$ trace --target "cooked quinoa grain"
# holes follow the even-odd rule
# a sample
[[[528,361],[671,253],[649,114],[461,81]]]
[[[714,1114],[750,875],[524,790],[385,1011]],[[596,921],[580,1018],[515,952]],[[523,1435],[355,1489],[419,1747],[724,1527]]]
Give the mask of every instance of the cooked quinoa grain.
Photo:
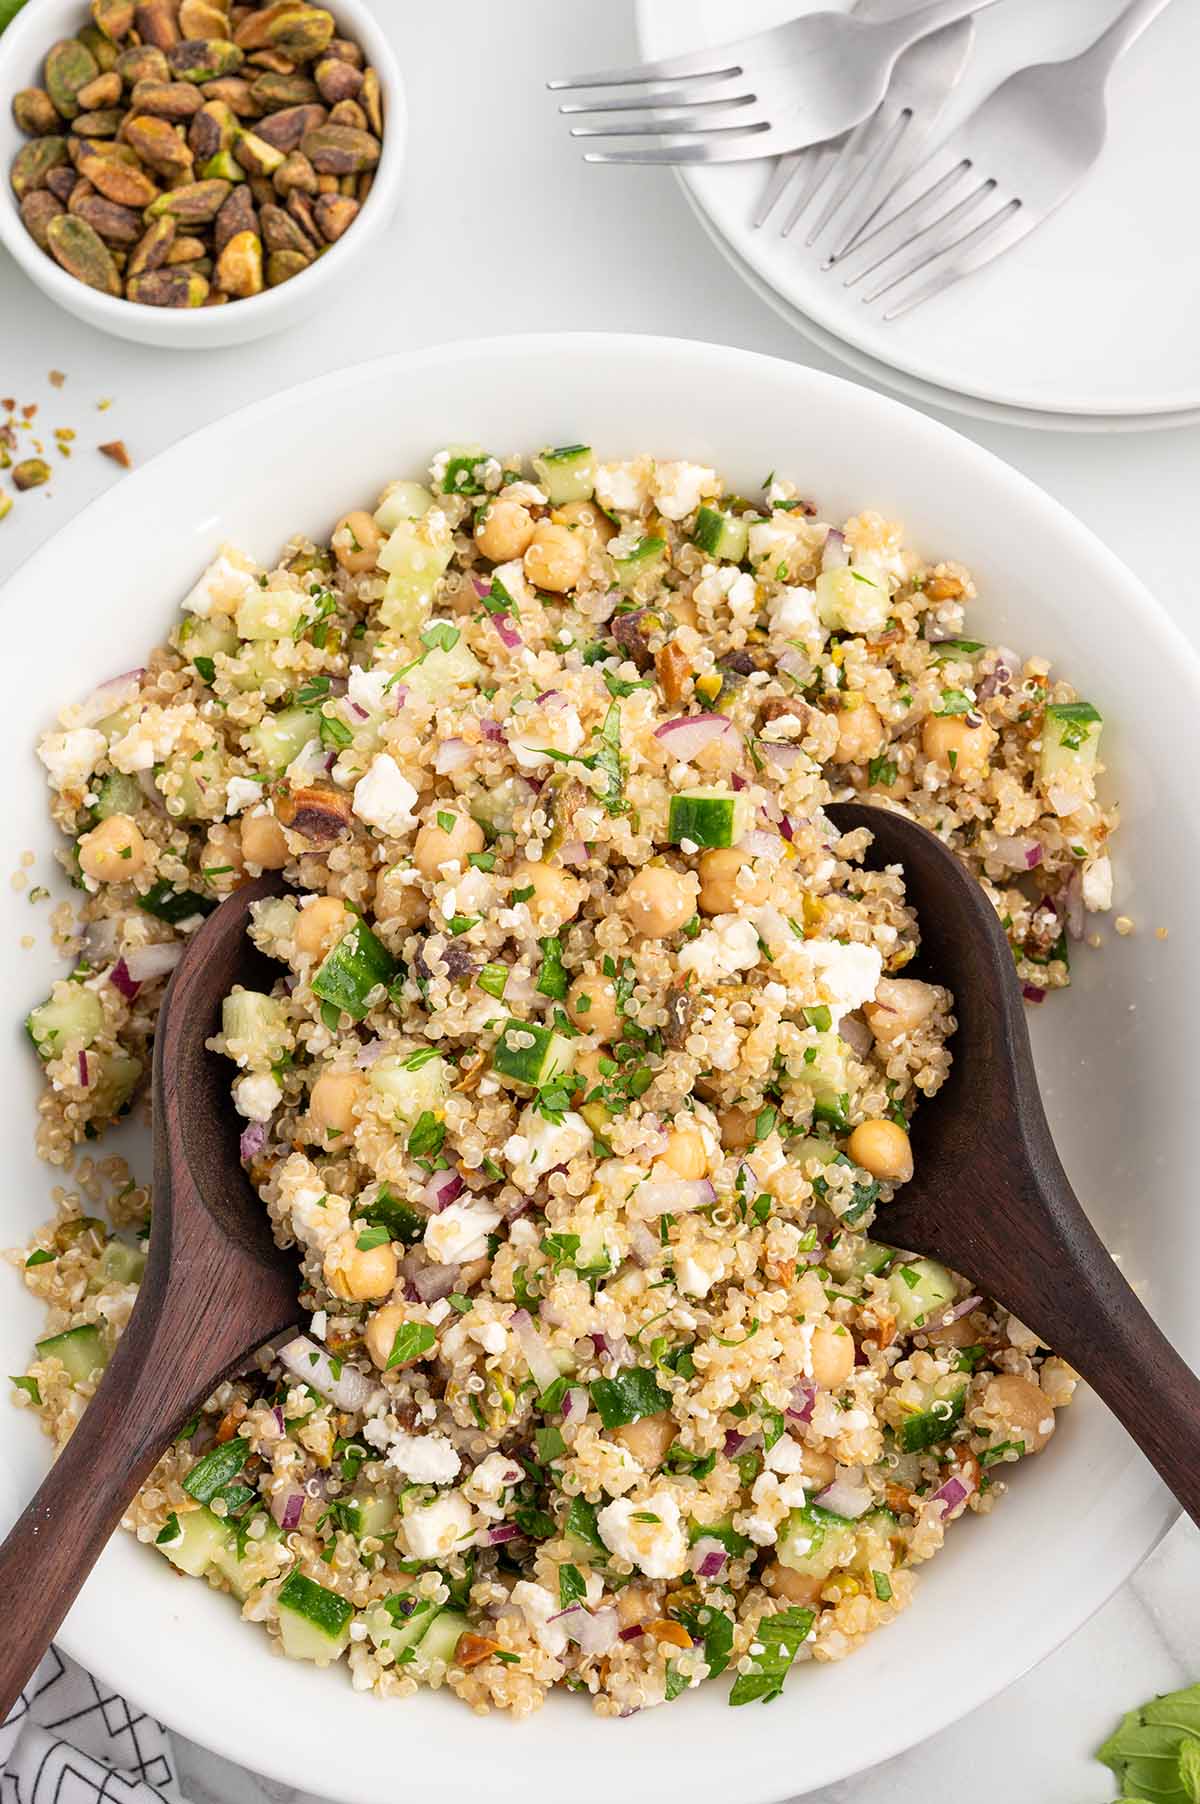
[[[204,914],[250,876],[280,870],[287,890],[254,906],[251,936],[279,969],[270,990],[228,996],[212,1050],[228,1058],[243,1157],[282,1245],[293,1247],[310,1330],[211,1397],[132,1504],[125,1525],[182,1569],[227,1592],[287,1656],[347,1665],[354,1687],[392,1697],[446,1684],[475,1710],[533,1711],[555,1684],[589,1694],[601,1714],[623,1716],[725,1672],[733,1705],[776,1696],[793,1664],[842,1658],[911,1600],[914,1568],[941,1548],[950,1521],[994,1506],[1004,1468],[1046,1445],[1076,1380],[1024,1327],[945,1268],[887,1246],[886,1205],[914,1168],[907,1126],[949,1071],[954,998],[918,965],[919,931],[898,870],[864,870],[865,832],[838,836],[823,807],[852,794],[906,809],[966,859],[1005,923],[1031,1001],[1069,982],[1069,945],[1112,900],[1108,813],[1094,793],[1101,717],[1041,660],[967,637],[975,588],[961,565],[920,560],[894,525],[866,512],[833,529],[774,477],[755,503],[729,495],[714,469],[645,457],[602,463],[583,445],[523,458],[458,445],[432,459],[429,487],[406,480],[342,515],[328,545],[295,538],[271,571],[226,545],[194,586],[167,645],[63,715],[39,746],[82,903],[53,922],[75,969],[27,1019],[45,1074],[38,1144],[64,1167],[139,1095],[165,980]],[[16,1260],[48,1310],[47,1332],[14,1395],[61,1445],[83,1410],[137,1293],[149,1200],[121,1166],[81,1160],[51,1222]]]

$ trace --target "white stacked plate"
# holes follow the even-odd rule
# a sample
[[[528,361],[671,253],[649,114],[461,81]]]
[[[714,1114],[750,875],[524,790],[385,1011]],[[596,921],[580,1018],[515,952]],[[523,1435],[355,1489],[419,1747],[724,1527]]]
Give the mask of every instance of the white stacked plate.
[[[1110,88],[1110,137],[1102,158],[1076,196],[1021,246],[922,308],[890,323],[822,266],[830,235],[812,249],[803,244],[815,208],[786,240],[777,231],[782,208],[759,230],[750,224],[769,166],[751,163],[679,171],[685,192],[714,241],[748,283],[807,337],[867,377],[921,402],[1007,423],[1082,431],[1142,430],[1200,423],[1200,215],[1191,186],[1200,161],[1200,110],[1195,105],[1194,76],[1200,65],[1200,8],[1191,0],[1175,0],[1119,63]],[[976,20],[976,49],[940,129],[952,126],[1016,66],[1077,54],[1123,9],[1124,0],[1002,0]],[[700,48],[842,0],[745,0],[732,11],[724,0],[637,0],[640,51],[651,59]]]

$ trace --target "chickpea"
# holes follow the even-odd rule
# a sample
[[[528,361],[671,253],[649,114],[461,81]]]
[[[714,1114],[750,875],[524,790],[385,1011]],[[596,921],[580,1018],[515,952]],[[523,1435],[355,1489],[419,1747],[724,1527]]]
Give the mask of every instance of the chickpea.
[[[240,824],[241,855],[245,861],[266,870],[281,870],[288,862],[290,856],[283,830],[273,815],[264,813],[243,815]]]
[[[633,1627],[641,1624],[655,1615],[657,1606],[652,1595],[643,1588],[633,1583],[622,1588],[618,1594],[616,1606],[621,1627]]]
[[[483,830],[475,820],[463,810],[439,809],[437,816],[452,819],[452,825],[448,830],[439,819],[420,828],[415,841],[413,859],[422,875],[431,880],[437,880],[443,866],[449,863],[465,866],[469,854],[481,852],[486,844]]]
[[[519,502],[502,498],[489,503],[476,527],[474,535],[476,544],[485,557],[495,563],[504,563],[522,557],[534,536],[535,526],[527,508]]]
[[[1046,1445],[1055,1428],[1055,1416],[1052,1406],[1038,1384],[1026,1378],[1013,1374],[1003,1374],[992,1379],[985,1389],[982,1401],[983,1412],[1001,1421],[1010,1439],[1024,1441],[1026,1453],[1038,1452]]]
[[[936,992],[933,986],[918,980],[882,978],[878,984],[874,998],[862,1005],[862,1012],[877,1042],[885,1045],[914,1032],[927,1020],[935,1005]]]
[[[822,1322],[814,1331],[812,1338],[812,1365],[814,1382],[820,1387],[832,1390],[838,1389],[846,1383],[855,1366],[855,1343],[848,1330]]]
[[[813,1485],[823,1489],[834,1480],[836,1469],[836,1463],[832,1455],[824,1451],[805,1446],[802,1450],[801,1470],[805,1478]]]
[[[885,1119],[872,1119],[859,1124],[850,1135],[847,1145],[848,1156],[875,1178],[898,1184],[908,1182],[913,1174],[913,1158],[908,1133],[895,1122]]]
[[[408,1319],[407,1306],[402,1303],[388,1303],[369,1317],[364,1333],[365,1344],[373,1362],[380,1371],[387,1369],[388,1364],[398,1331]],[[391,1369],[398,1370],[414,1363],[419,1355],[400,1363]]]
[[[514,892],[533,888],[534,894],[526,900],[536,920],[540,921],[548,917],[561,924],[574,918],[582,904],[584,893],[583,886],[561,867],[521,860],[514,869],[511,882]]]
[[[604,1082],[604,1075],[600,1069],[600,1060],[610,1061],[611,1072],[611,1050],[606,1044],[594,1049],[586,1049],[576,1054],[571,1075],[575,1086],[574,1096],[577,1100],[588,1095]]]
[[[696,603],[689,597],[683,597],[677,594],[670,597],[668,611],[678,625],[688,627],[694,630],[700,630]]]
[[[364,510],[355,510],[345,515],[338,523],[330,541],[338,564],[349,573],[359,574],[375,570],[377,562],[377,556],[382,540],[382,534],[372,515]]]
[[[596,1035],[603,1039],[610,1039],[617,1031],[619,1024],[615,987],[611,980],[600,976],[579,977],[571,986],[566,997],[566,1010],[573,1024],[583,1032]]]
[[[395,923],[402,927],[414,926],[424,919],[427,913],[427,901],[419,886],[406,880],[409,874],[409,867],[397,865],[380,873],[376,881],[373,908],[375,919],[381,923]]]
[[[362,1075],[358,1071],[326,1068],[315,1081],[309,1099],[309,1113],[312,1120],[323,1129],[344,1135],[352,1133],[356,1124],[355,1103],[365,1095],[366,1086]]]
[[[737,847],[708,850],[699,858],[698,869],[700,879],[699,906],[702,913],[712,915],[735,912],[739,903],[759,905],[768,901],[771,888],[771,876],[767,869]]]
[[[145,839],[134,821],[127,815],[118,813],[110,816],[81,838],[78,845],[80,867],[84,875],[103,882],[126,882],[141,872],[146,863],[147,849]]]
[[[810,1606],[817,1603],[824,1580],[789,1568],[776,1560],[769,1563],[763,1570],[762,1581],[764,1588],[774,1595],[785,1598],[791,1605]]]
[[[929,760],[948,772],[953,780],[961,782],[968,777],[979,776],[986,772],[996,733],[986,722],[972,728],[962,716],[928,716],[922,726],[922,749]]]
[[[575,588],[584,570],[587,550],[586,539],[570,528],[549,523],[538,524],[524,555],[524,568],[526,576],[536,587],[557,593],[567,592]]]
[[[845,764],[865,764],[879,753],[884,741],[883,725],[877,710],[870,702],[861,701],[857,707],[840,709],[836,715],[838,738],[834,756],[837,762]]]
[[[658,1469],[675,1439],[677,1431],[675,1421],[668,1411],[650,1415],[612,1430],[612,1439],[627,1449],[646,1470],[652,1472]]]
[[[693,873],[680,873],[668,866],[650,865],[640,870],[627,887],[621,900],[621,907],[635,929],[647,938],[661,938],[678,931],[690,920],[696,911],[699,882]]]
[[[756,1137],[756,1115],[751,1111],[737,1107],[733,1107],[720,1111],[718,1116],[722,1145],[726,1151],[740,1151],[754,1145]]]
[[[348,931],[351,924],[351,916],[340,898],[325,896],[318,898],[299,912],[294,938],[297,950],[315,957],[323,957],[338,940]]]
[[[975,1344],[978,1331],[972,1324],[969,1316],[965,1316],[943,1326],[929,1325],[924,1331],[931,1342],[940,1347],[950,1347],[961,1348]]]
[[[390,1295],[396,1281],[398,1270],[396,1255],[388,1243],[362,1250],[357,1246],[358,1230],[352,1229],[332,1242],[324,1255],[323,1270],[326,1281],[336,1295],[348,1301],[374,1300]]]
[[[606,545],[617,532],[617,527],[594,501],[580,501],[566,504],[553,510],[551,517],[554,524],[576,529],[579,533],[598,540],[601,545]]]
[[[681,1178],[687,1180],[698,1180],[706,1176],[708,1169],[708,1155],[703,1136],[698,1128],[690,1126],[680,1129],[674,1129],[669,1133],[666,1149],[662,1155],[662,1162]]]

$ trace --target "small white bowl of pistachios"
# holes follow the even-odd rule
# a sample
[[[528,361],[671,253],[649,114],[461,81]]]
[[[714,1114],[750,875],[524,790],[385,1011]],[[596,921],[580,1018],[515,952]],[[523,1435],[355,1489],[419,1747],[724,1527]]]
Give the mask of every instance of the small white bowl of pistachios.
[[[246,0],[39,0],[21,11],[0,40],[0,242],[42,293],[80,319],[118,337],[167,348],[228,346],[276,332],[309,316],[364,268],[398,206],[406,127],[404,89],[395,56],[366,0]]]

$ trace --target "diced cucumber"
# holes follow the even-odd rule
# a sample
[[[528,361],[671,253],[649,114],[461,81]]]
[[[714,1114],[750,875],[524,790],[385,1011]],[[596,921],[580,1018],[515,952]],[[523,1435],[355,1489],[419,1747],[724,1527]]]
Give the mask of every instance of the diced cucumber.
[[[215,899],[193,891],[179,891],[167,879],[158,879],[145,894],[135,898],[138,909],[171,925],[176,925],[198,916],[203,918],[218,906]]]
[[[276,1062],[292,1045],[292,1037],[287,1021],[286,1009],[283,1002],[258,991],[236,989],[222,1000],[222,1032],[235,1058],[251,1067],[266,1068]]]
[[[180,652],[197,670],[205,681],[211,682],[214,674],[214,658],[219,654],[233,655],[239,647],[238,633],[228,619],[215,616],[208,618],[187,614],[179,627],[177,640]]]
[[[794,1083],[808,1088],[812,1092],[814,1103],[826,1112],[817,1119],[826,1119],[837,1127],[841,1120],[834,1120],[832,1115],[841,1116],[851,1087],[848,1062],[852,1055],[850,1048],[836,1031],[815,1032],[792,1079]]]
[[[420,663],[406,673],[403,680],[410,688],[432,701],[439,701],[459,687],[477,687],[483,675],[482,667],[461,637],[449,650],[436,646],[428,650]]]
[[[63,1365],[73,1384],[85,1382],[96,1372],[105,1368],[109,1359],[96,1325],[85,1324],[36,1342],[36,1348],[39,1358],[57,1358]]]
[[[536,1089],[545,1086],[555,1077],[569,1070],[573,1062],[572,1046],[567,1039],[537,1023],[509,1018],[502,1028],[492,1052],[492,1066],[496,1074],[518,1086]]]
[[[668,555],[665,541],[657,537],[646,535],[628,555],[612,559],[617,580],[622,589],[631,589],[640,581],[646,578],[660,575],[666,567]]]
[[[264,642],[245,642],[231,658],[225,674],[238,692],[265,691],[275,697],[282,696],[288,674],[279,665],[274,645]],[[272,682],[278,686],[274,691],[267,689]]]
[[[533,460],[533,467],[538,481],[553,506],[589,500],[593,495],[596,463],[593,449],[583,444],[545,450]]]
[[[383,1538],[394,1529],[397,1517],[397,1506],[395,1494],[387,1491],[357,1493],[345,1501],[348,1512],[348,1519],[352,1519],[352,1531],[360,1539],[366,1537]]]
[[[399,1664],[410,1664],[408,1659],[401,1661],[400,1657],[416,1646],[431,1627],[440,1610],[436,1604],[411,1593],[397,1593],[386,1601],[371,1605],[364,1619],[371,1640],[378,1650],[388,1649]],[[411,1602],[411,1608],[405,1614],[405,1605]]]
[[[434,497],[427,487],[415,482],[402,480],[391,483],[384,491],[373,517],[377,525],[384,534],[391,534],[402,521],[419,519],[432,508]]]
[[[178,1569],[193,1577],[203,1576],[226,1546],[229,1534],[228,1526],[204,1506],[174,1515],[174,1537],[168,1540],[156,1539],[155,1545]]]
[[[434,1661],[442,1661],[448,1666],[453,1663],[455,1650],[462,1635],[470,1630],[471,1624],[465,1616],[455,1611],[443,1610],[435,1618],[417,1644],[413,1666],[415,1674],[419,1674],[430,1667]]]
[[[146,1253],[119,1240],[114,1239],[107,1242],[100,1259],[100,1275],[106,1282],[135,1283],[140,1282],[146,1263]]]
[[[90,1046],[103,1027],[103,1008],[97,993],[80,983],[60,979],[54,984],[50,997],[31,1011],[26,1019],[26,1029],[40,1056],[47,1060],[58,1057],[68,1048],[83,1050]]]
[[[228,1581],[235,1597],[243,1602],[257,1586],[276,1576],[279,1566],[279,1552],[283,1539],[283,1531],[269,1518],[262,1536],[255,1538],[245,1536],[240,1553],[237,1532],[226,1523],[224,1537],[212,1554],[212,1564]]]
[[[387,949],[366,924],[360,919],[330,951],[312,978],[312,990],[322,1000],[359,1021],[368,1011],[367,997],[377,985],[390,983],[395,974],[395,963]]]
[[[926,1387],[927,1399],[925,1407],[909,1416],[898,1431],[897,1442],[902,1451],[908,1453],[920,1452],[946,1441],[963,1413],[967,1386],[967,1379],[960,1375],[950,1375]]]
[[[815,582],[817,613],[823,625],[833,630],[859,634],[882,630],[889,615],[891,604],[890,590],[884,571],[861,558],[855,566],[848,565],[820,573]]]
[[[234,616],[239,637],[250,642],[292,638],[309,614],[309,598],[302,591],[290,587],[277,589],[255,587],[248,589]]]
[[[90,1098],[96,1119],[114,1118],[123,1111],[131,1099],[143,1072],[142,1062],[137,1058],[117,1052],[102,1054],[91,1054],[88,1061]]]
[[[177,780],[167,792],[160,780],[156,786],[164,792],[164,805],[167,813],[174,819],[201,820],[224,819],[227,781],[219,748],[209,747],[198,753],[184,753],[168,760],[164,770]]]
[[[319,712],[313,709],[293,707],[267,714],[248,734],[250,756],[269,773],[276,774],[284,770],[319,733]]]
[[[96,786],[97,799],[91,810],[93,820],[99,822],[118,814],[134,815],[144,799],[139,783],[133,776],[117,772],[112,772],[104,776]]]
[[[749,530],[748,523],[739,517],[709,506],[703,506],[699,509],[692,541],[702,550],[714,557],[736,563],[742,562],[748,552]]]
[[[813,1503],[808,1503],[801,1509],[792,1511],[786,1519],[777,1541],[776,1555],[782,1565],[815,1578],[824,1579],[836,1568],[848,1565],[854,1556],[856,1548],[855,1523]]]
[[[296,1569],[288,1574],[277,1596],[280,1630],[285,1653],[291,1658],[312,1660],[322,1665],[340,1657],[348,1644],[350,1621],[354,1613],[353,1607],[345,1598],[307,1578]]]
[[[668,837],[670,844],[681,845],[685,840],[698,847],[727,848],[736,845],[747,829],[748,805],[743,796],[723,787],[711,786],[690,789],[671,796],[669,810]]]
[[[888,1283],[897,1325],[903,1333],[924,1325],[953,1304],[955,1291],[953,1279],[945,1267],[929,1259],[919,1258],[897,1266],[890,1276]]]
[[[440,483],[442,492],[448,494],[473,495],[485,492],[480,467],[491,461],[490,456],[481,446],[474,444],[455,444],[445,448],[445,466],[441,474]]]
[[[492,789],[480,793],[472,801],[472,816],[492,839],[502,833],[512,831],[516,811],[528,802],[532,793],[527,783],[521,778],[511,777],[504,779]]]
[[[607,1223],[600,1219],[582,1227],[579,1236],[580,1244],[574,1254],[572,1262],[575,1270],[581,1275],[600,1276],[606,1275],[613,1270],[616,1262],[606,1240]]]
[[[367,1071],[368,1087],[392,1107],[398,1119],[406,1123],[415,1121],[426,1111],[437,1112],[443,1104],[449,1089],[449,1069],[444,1059],[436,1055],[412,1067],[413,1054],[387,1054],[374,1061]]]
[[[1086,701],[1046,706],[1042,732],[1040,770],[1043,781],[1049,781],[1060,775],[1089,775],[1096,764],[1103,724],[1102,718],[1093,705]]]
[[[389,576],[378,614],[380,626],[413,638],[428,615],[437,584],[450,562],[453,552],[452,538],[443,515],[437,510],[417,521],[400,520],[380,550],[377,561]]]
[[[882,1273],[895,1257],[895,1249],[863,1238],[854,1252],[840,1260],[838,1269],[846,1271],[847,1275],[861,1278]]]

